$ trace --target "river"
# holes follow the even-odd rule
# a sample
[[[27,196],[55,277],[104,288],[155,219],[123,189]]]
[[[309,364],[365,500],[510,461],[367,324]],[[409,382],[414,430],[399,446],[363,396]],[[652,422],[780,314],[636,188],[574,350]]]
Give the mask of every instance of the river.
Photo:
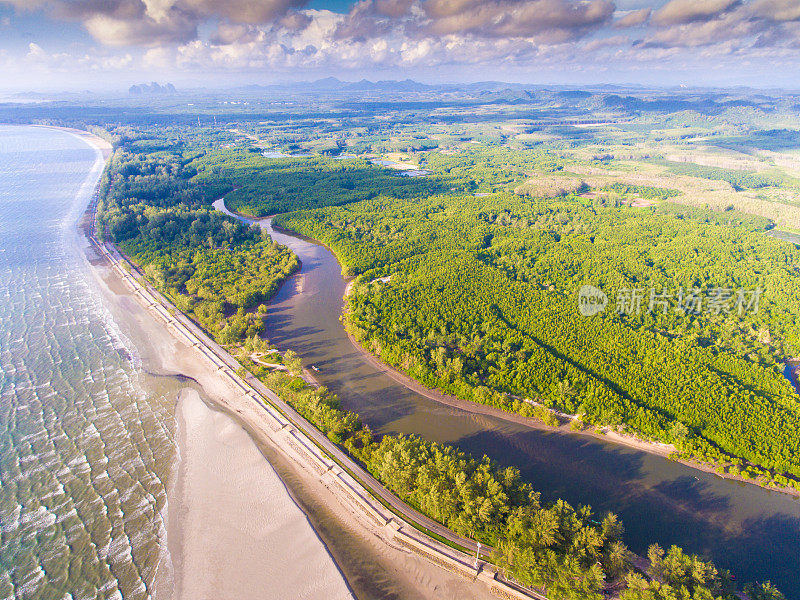
[[[652,454],[583,435],[542,430],[445,406],[406,388],[368,362],[348,339],[340,320],[346,284],[335,256],[321,244],[272,230],[269,219],[258,223],[269,230],[274,239],[292,249],[302,261],[302,269],[283,286],[269,306],[265,335],[281,349],[294,349],[307,365],[317,366],[316,378],[339,396],[344,408],[356,412],[377,433],[415,433],[431,440],[453,444],[475,455],[486,454],[501,464],[518,466],[523,476],[547,499],[563,498],[573,504],[590,504],[596,512],[613,511],[620,515],[626,527],[626,541],[632,550],[643,555],[654,541],[665,547],[674,544],[714,560],[719,567],[730,569],[741,582],[770,579],[790,598],[800,598],[800,499],[705,473]],[[225,209],[219,200],[214,206]]]

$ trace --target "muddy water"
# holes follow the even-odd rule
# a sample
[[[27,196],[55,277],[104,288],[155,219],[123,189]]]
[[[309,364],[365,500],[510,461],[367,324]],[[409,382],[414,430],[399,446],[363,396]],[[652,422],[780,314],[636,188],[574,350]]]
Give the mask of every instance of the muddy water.
[[[472,414],[440,404],[409,390],[371,365],[350,343],[339,320],[346,283],[333,253],[317,243],[271,230],[269,221],[260,221],[278,242],[291,248],[302,260],[302,270],[286,283],[270,304],[266,335],[281,348],[293,348],[307,364],[318,367],[317,378],[340,397],[344,407],[360,414],[363,420],[379,433],[415,433],[435,441],[452,443],[476,455],[486,454],[501,464],[518,466],[522,473],[547,499],[563,498],[574,504],[589,504],[598,512],[610,510],[620,514],[626,526],[626,541],[633,551],[645,553],[649,544],[676,545],[713,559],[719,566],[734,571],[740,582],[770,579],[791,598],[800,598],[800,501],[794,497],[719,478],[651,454],[581,435],[539,430],[488,416]]]

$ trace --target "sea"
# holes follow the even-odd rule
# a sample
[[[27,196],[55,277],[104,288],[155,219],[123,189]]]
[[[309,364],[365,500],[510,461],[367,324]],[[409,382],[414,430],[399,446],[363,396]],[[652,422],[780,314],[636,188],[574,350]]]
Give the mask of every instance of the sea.
[[[166,489],[177,452],[175,437],[175,385],[156,381],[144,372],[136,350],[112,319],[85,251],[86,241],[75,226],[88,204],[104,167],[100,152],[69,132],[39,127],[0,126],[0,599],[135,599],[152,597],[157,572],[170,562],[166,550]]]

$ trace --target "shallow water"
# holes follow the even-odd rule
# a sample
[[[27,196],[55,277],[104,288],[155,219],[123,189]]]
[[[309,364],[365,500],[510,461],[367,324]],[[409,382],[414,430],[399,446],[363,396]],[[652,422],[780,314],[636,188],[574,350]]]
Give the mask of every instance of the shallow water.
[[[627,527],[626,541],[635,552],[646,553],[649,543],[675,544],[713,559],[719,566],[733,570],[740,582],[770,579],[790,598],[800,598],[800,499],[722,478],[656,456],[592,437],[540,430],[444,406],[405,388],[367,362],[349,341],[339,320],[345,285],[338,262],[326,248],[306,240],[272,231],[275,240],[291,248],[302,261],[302,270],[287,282],[269,305],[266,335],[281,347],[294,349],[304,360],[320,369],[314,376],[340,396],[344,407],[360,414],[364,422],[380,433],[415,433],[440,442],[452,443],[476,455],[486,454],[504,465],[514,465],[548,500],[561,497],[574,504],[589,504],[598,512],[609,510],[619,513]],[[265,219],[260,225],[272,229]]]
[[[181,384],[177,380],[148,377],[141,370],[136,349],[124,336],[103,304],[80,244],[85,243],[74,226],[87,205],[103,165],[99,152],[69,133],[39,128],[0,127],[0,598],[149,598],[159,561],[168,558],[159,550],[165,531],[166,484],[175,455],[174,399]]]

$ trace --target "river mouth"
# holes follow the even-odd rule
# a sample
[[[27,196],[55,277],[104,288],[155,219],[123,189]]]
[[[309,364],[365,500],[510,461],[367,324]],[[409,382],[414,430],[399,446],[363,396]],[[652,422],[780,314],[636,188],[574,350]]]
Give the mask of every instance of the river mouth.
[[[575,505],[590,504],[598,514],[610,510],[620,515],[626,527],[626,541],[632,550],[643,555],[655,541],[664,547],[674,544],[714,560],[719,567],[732,570],[740,582],[769,579],[790,598],[800,598],[800,554],[800,502],[796,497],[721,478],[655,455],[584,435],[541,429],[440,404],[403,386],[366,359],[350,341],[340,321],[346,284],[335,256],[322,245],[272,228],[270,219],[246,220],[266,228],[277,242],[290,247],[301,259],[302,269],[288,280],[269,304],[265,335],[281,349],[294,349],[308,365],[317,366],[315,377],[340,397],[343,407],[357,413],[375,432],[417,434],[434,441],[453,444],[477,456],[486,455],[504,466],[513,464],[546,500],[562,498]],[[224,211],[223,202],[214,205]]]

